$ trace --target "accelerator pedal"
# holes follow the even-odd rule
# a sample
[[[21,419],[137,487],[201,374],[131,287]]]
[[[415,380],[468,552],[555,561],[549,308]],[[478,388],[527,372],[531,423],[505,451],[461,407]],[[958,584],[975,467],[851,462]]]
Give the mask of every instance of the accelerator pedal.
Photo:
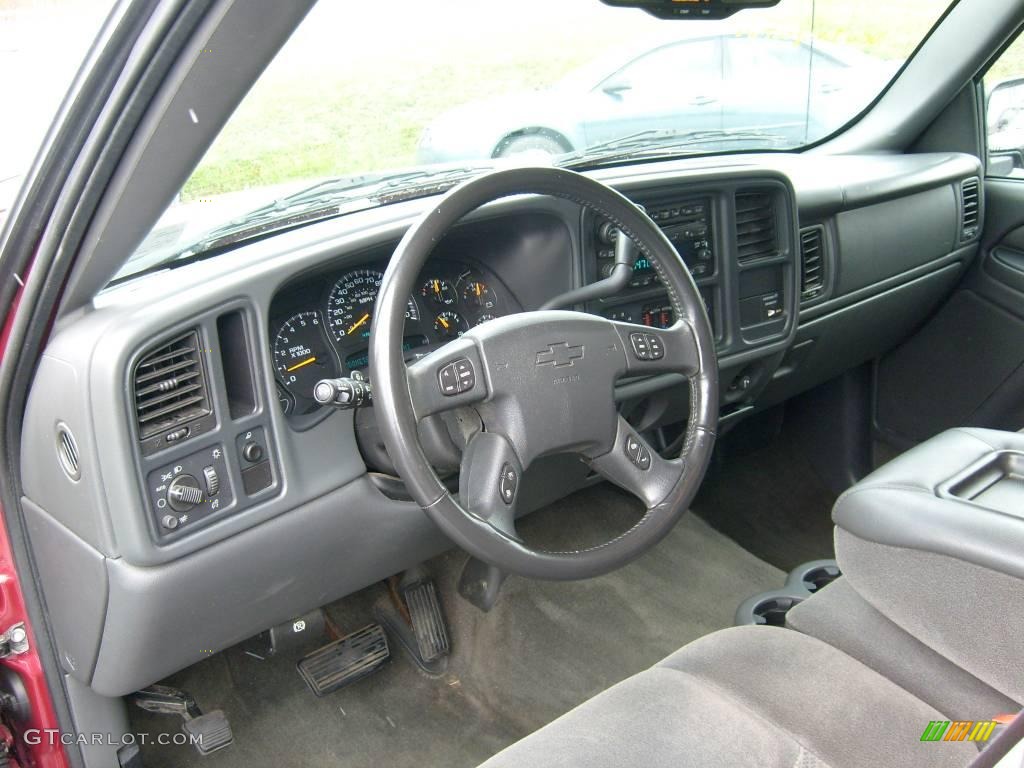
[[[324,646],[298,661],[297,668],[302,678],[317,696],[322,696],[366,677],[374,672],[390,659],[390,651],[383,627],[378,624],[371,624]]]
[[[426,579],[402,587],[401,592],[409,613],[410,620],[419,652],[419,656],[426,664],[431,664],[450,652],[451,646],[449,635],[436,586],[432,580]]]

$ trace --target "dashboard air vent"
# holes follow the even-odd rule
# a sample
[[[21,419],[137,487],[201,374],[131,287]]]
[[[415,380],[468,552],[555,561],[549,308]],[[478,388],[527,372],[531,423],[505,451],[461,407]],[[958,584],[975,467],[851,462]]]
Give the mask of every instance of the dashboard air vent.
[[[741,264],[778,254],[773,196],[769,193],[761,192],[736,194],[736,230],[738,254],[738,260]]]
[[[140,437],[142,439],[209,414],[210,408],[204,372],[199,352],[198,333],[192,330],[150,352],[136,366],[134,378],[135,404]]]
[[[980,182],[976,176],[965,180],[961,184],[961,198],[962,202],[961,219],[961,239],[965,241],[972,239],[977,235],[979,220],[979,188]]]
[[[822,294],[825,282],[824,248],[823,227],[815,226],[800,231],[801,253],[801,298],[805,301],[811,300]]]

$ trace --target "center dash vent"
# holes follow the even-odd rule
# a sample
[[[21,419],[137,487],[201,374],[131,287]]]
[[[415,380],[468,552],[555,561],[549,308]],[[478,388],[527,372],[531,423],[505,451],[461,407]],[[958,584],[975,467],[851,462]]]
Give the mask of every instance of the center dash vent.
[[[192,330],[150,352],[137,364],[134,376],[134,398],[140,438],[144,440],[152,435],[169,430],[211,413],[204,371],[199,351],[198,334]]]
[[[964,180],[961,184],[961,199],[962,203],[961,216],[961,241],[972,240],[978,233],[979,215],[979,180],[976,176]]]
[[[815,226],[800,231],[801,253],[801,299],[805,301],[811,300],[822,294],[825,282],[825,271],[823,247],[823,227]]]
[[[736,231],[738,255],[738,261],[742,264],[759,259],[778,255],[778,246],[777,242],[773,196],[768,192],[738,193],[736,199]]]

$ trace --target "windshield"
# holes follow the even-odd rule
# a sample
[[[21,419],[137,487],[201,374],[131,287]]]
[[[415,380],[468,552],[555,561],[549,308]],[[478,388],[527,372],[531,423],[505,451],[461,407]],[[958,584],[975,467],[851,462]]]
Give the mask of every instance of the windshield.
[[[321,0],[246,97],[159,223],[118,277],[196,256],[276,229],[442,190],[464,178],[506,163],[549,163],[576,168],[698,153],[799,149],[839,130],[877,97],[944,11],[949,0],[784,0],[772,8],[743,11],[724,21],[661,21],[639,10],[606,6],[597,0],[521,0],[513,5],[466,0],[355,3]]]

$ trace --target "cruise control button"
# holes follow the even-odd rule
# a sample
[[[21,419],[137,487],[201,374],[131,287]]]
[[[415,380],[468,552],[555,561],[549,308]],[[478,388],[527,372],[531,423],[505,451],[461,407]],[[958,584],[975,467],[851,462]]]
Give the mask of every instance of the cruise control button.
[[[651,454],[645,447],[641,446],[634,463],[638,468],[645,471],[651,467]]]
[[[507,505],[511,505],[514,500],[518,482],[518,477],[516,472],[509,463],[505,463],[502,467],[499,482],[499,494],[503,502]]]
[[[632,345],[635,357],[639,360],[646,360],[650,359],[650,350],[648,342],[647,335],[640,333],[632,333],[630,336],[631,345]]]
[[[625,446],[625,451],[628,458],[635,463],[641,449],[640,441],[631,435],[626,437]]]

